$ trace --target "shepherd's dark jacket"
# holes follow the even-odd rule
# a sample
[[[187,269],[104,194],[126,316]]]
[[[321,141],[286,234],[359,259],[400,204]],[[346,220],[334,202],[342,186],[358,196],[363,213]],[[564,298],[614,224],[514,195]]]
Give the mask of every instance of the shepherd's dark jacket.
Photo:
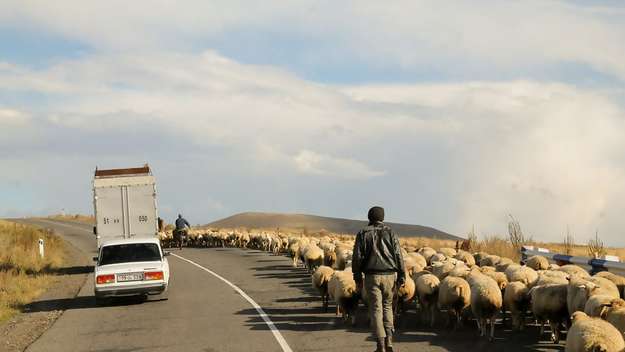
[[[405,278],[405,267],[398,238],[396,234],[392,231],[390,227],[381,222],[371,223],[357,234],[354,246],[352,260],[352,269],[355,281],[362,281],[362,273],[369,274],[391,274],[396,272],[398,275],[398,279]]]
[[[187,227],[191,227],[187,220],[183,218],[177,218],[175,222],[176,228],[176,230],[181,230],[185,228],[185,224]]]

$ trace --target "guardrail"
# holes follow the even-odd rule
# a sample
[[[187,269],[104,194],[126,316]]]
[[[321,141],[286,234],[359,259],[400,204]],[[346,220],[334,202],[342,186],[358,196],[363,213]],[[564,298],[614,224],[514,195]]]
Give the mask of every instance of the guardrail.
[[[609,271],[619,275],[625,276],[625,263],[618,261],[618,257],[608,257],[605,259],[598,259],[579,256],[575,256],[553,253],[546,249],[529,246],[524,246],[521,250],[522,261],[525,262],[530,257],[536,255],[540,255],[545,257],[551,262],[559,265],[572,264],[578,265],[586,269],[592,274],[602,271]]]

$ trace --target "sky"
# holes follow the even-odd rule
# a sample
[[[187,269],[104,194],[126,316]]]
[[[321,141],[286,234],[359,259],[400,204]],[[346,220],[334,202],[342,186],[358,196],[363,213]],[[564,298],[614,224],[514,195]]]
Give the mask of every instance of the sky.
[[[167,0],[86,2],[77,0],[41,1],[3,0],[0,4],[0,217],[92,212],[92,180],[94,168],[136,167],[148,162],[157,178],[159,213],[170,222],[180,212],[194,225],[245,211],[289,212],[362,219],[371,205],[384,205],[389,221],[428,225],[463,237],[473,228],[481,235],[506,234],[509,214],[518,219],[525,233],[536,240],[561,242],[568,228],[580,244],[598,233],[608,245],[625,246],[625,32],[625,5],[620,1],[365,1],[171,1]]]

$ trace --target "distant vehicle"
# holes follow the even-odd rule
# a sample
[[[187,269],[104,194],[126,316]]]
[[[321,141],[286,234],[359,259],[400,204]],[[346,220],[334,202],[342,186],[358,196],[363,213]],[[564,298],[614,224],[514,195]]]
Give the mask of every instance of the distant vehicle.
[[[96,300],[100,301],[106,297],[140,295],[165,295],[169,281],[169,266],[166,256],[170,254],[163,251],[158,236],[158,221],[156,197],[155,180],[147,163],[144,167],[124,169],[96,170],[93,182],[93,198],[96,223],[94,230],[97,242],[98,256],[94,257],[95,265],[94,289]]]

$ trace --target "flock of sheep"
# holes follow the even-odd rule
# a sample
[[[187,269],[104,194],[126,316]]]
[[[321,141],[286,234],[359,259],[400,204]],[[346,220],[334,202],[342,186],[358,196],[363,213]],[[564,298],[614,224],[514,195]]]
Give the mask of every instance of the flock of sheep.
[[[625,351],[624,335],[625,331],[625,277],[602,271],[592,276],[580,266],[550,264],[545,257],[533,256],[521,265],[508,258],[482,252],[472,253],[452,248],[416,248],[403,245],[402,252],[407,272],[405,286],[396,289],[394,311],[399,317],[411,306],[415,307],[422,323],[434,326],[439,315],[447,316],[447,323],[455,329],[471,318],[475,319],[480,334],[492,341],[495,335],[496,319],[510,317],[514,331],[524,331],[526,321],[533,318],[540,326],[540,338],[544,333],[545,324],[549,325],[552,342],[559,343],[562,329],[568,329],[566,340],[566,351]],[[193,246],[252,248],[277,254],[286,253],[292,258],[294,266],[303,265],[311,275],[311,284],[321,295],[323,308],[327,310],[331,299],[336,305],[336,313],[346,321],[356,322],[356,312],[360,304],[368,305],[368,298],[365,292],[358,289],[352,277],[351,264],[353,237],[339,236],[312,237],[270,233],[225,232],[221,231],[190,231],[189,244]],[[172,241],[170,233],[162,233],[161,238],[165,246]]]

